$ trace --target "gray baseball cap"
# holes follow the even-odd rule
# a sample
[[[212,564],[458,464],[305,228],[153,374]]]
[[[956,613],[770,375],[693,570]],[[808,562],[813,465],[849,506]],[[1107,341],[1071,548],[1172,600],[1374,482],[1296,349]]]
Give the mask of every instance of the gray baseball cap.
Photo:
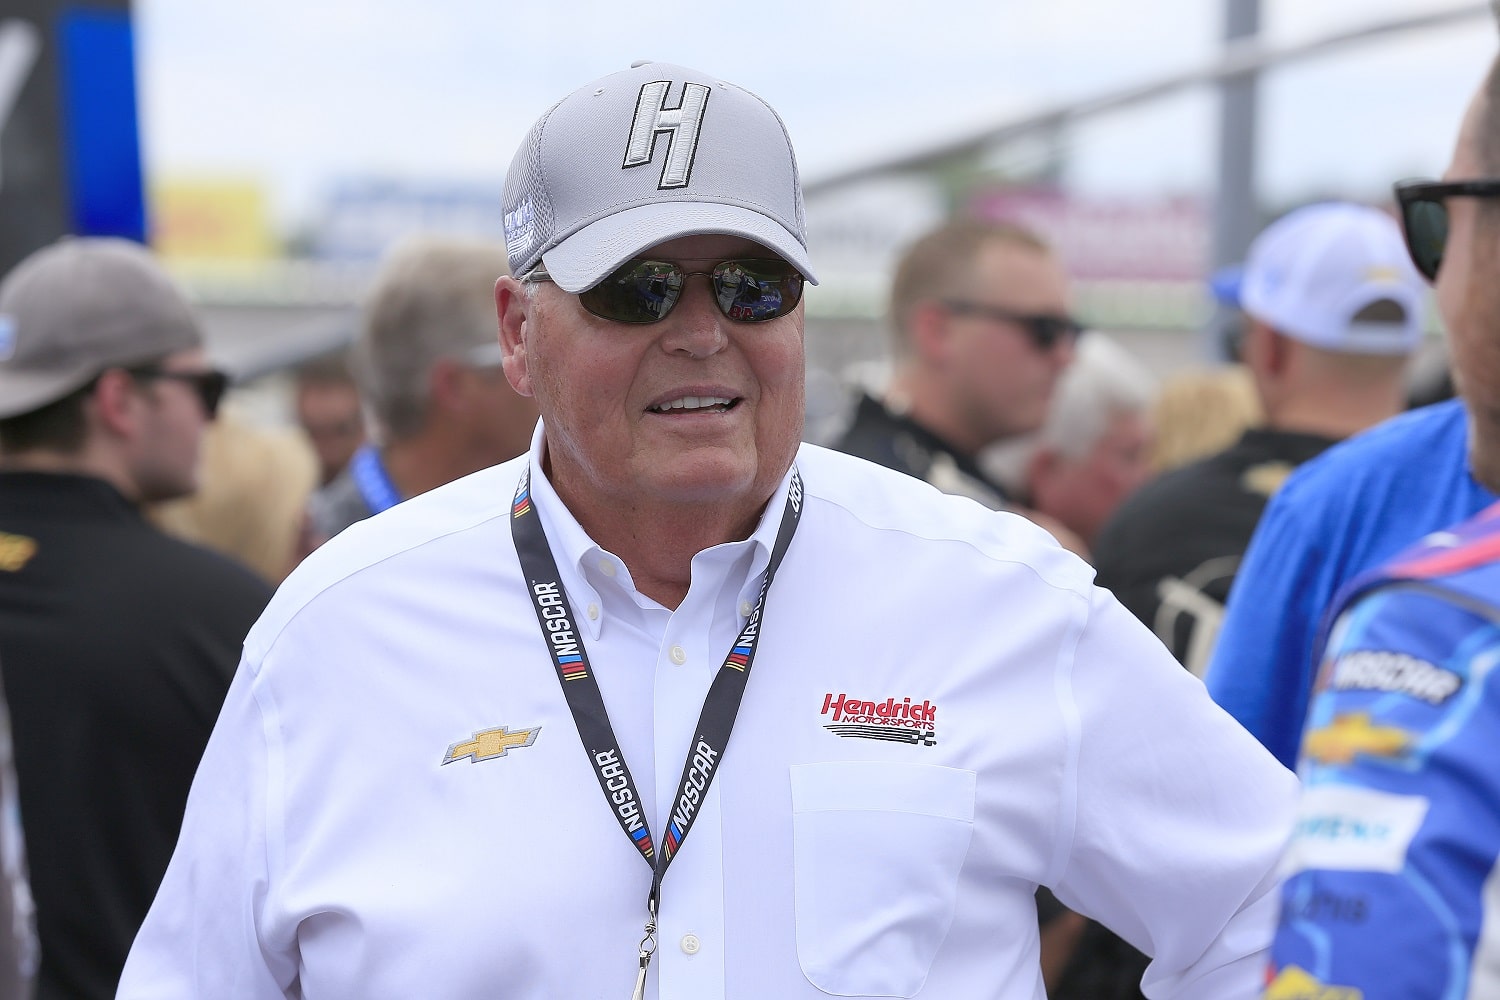
[[[0,283],[0,419],[27,413],[60,399],[83,386],[106,369],[141,364],[203,344],[201,329],[187,300],[146,248],[124,239],[67,237],[26,257]]]
[[[521,277],[542,262],[558,286],[571,293],[585,290],[649,247],[681,236],[715,234],[742,236],[760,243],[793,264],[810,282],[817,284],[807,254],[803,201],[794,151],[784,125],[774,110],[754,94],[700,72],[675,65],[647,61],[584,86],[549,109],[530,130],[508,170],[504,192],[504,227],[511,272]]]

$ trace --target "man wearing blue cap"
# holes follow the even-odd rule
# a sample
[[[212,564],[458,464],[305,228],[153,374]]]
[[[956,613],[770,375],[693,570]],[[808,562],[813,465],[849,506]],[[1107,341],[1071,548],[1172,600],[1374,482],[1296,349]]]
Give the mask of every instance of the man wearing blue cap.
[[[172,869],[132,952],[121,999],[349,1000],[614,998],[811,1000],[827,996],[1034,1000],[1043,995],[1034,894],[1040,883],[1155,953],[1147,987],[1161,998],[1250,998],[1258,987],[1297,785],[1107,593],[1091,586],[1092,570],[1033,525],[862,460],[800,443],[804,408],[803,284],[812,282],[795,157],[780,117],[753,93],[683,66],[643,64],[579,89],[542,115],[512,162],[504,198],[510,273],[495,286],[506,377],[542,411],[528,454],[438,488],[349,527],[298,567],[249,636],[239,675],[199,771]]]
[[[1396,414],[1403,407],[1405,368],[1423,335],[1425,286],[1408,259],[1397,222],[1378,209],[1343,203],[1320,203],[1292,211],[1268,227],[1252,244],[1244,267],[1215,277],[1215,293],[1244,311],[1241,358],[1251,373],[1265,419],[1226,451],[1165,474],[1142,488],[1120,507],[1099,537],[1094,553],[1099,584],[1112,590],[1198,677],[1203,675],[1238,565],[1267,501],[1293,469],[1340,440]]]

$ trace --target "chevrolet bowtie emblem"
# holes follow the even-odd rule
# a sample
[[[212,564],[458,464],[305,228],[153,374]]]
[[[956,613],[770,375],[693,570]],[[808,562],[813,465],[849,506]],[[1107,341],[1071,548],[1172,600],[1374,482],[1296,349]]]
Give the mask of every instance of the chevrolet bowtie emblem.
[[[443,765],[467,758],[475,762],[505,756],[510,748],[531,746],[536,739],[541,727],[511,732],[503,726],[496,728],[475,732],[472,739],[451,744],[443,760]]]

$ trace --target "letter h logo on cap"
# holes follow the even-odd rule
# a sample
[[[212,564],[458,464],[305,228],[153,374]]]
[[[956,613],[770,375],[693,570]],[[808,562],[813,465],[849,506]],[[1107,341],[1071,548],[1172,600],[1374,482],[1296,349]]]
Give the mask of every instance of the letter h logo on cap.
[[[681,102],[674,108],[665,107],[671,85],[669,81],[655,81],[641,86],[622,168],[630,168],[649,165],[653,159],[656,136],[664,132],[671,136],[658,189],[663,190],[686,187],[689,182],[704,113],[711,88],[701,84],[685,83]]]

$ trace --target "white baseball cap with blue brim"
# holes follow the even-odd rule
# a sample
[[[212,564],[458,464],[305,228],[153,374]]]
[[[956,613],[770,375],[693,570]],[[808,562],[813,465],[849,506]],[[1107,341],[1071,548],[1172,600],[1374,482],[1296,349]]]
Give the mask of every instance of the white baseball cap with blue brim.
[[[808,258],[800,178],[791,141],[779,116],[759,97],[713,76],[671,64],[646,62],[588,84],[550,108],[529,131],[507,174],[503,199],[505,236],[511,272],[522,277],[541,264],[559,287],[574,293],[590,288],[650,247],[682,236],[719,234],[745,237],[761,244],[796,267],[810,283],[817,284]]]
[[[1410,262],[1398,224],[1390,215],[1373,207],[1328,201],[1293,210],[1266,228],[1252,243],[1244,264],[1221,269],[1210,278],[1210,290],[1219,302],[1232,305],[1289,337],[1325,350],[1347,353],[1396,355],[1411,353],[1420,345],[1424,333],[1427,286]],[[1397,308],[1382,311],[1388,319],[1359,318],[1377,302],[1390,302]]]

